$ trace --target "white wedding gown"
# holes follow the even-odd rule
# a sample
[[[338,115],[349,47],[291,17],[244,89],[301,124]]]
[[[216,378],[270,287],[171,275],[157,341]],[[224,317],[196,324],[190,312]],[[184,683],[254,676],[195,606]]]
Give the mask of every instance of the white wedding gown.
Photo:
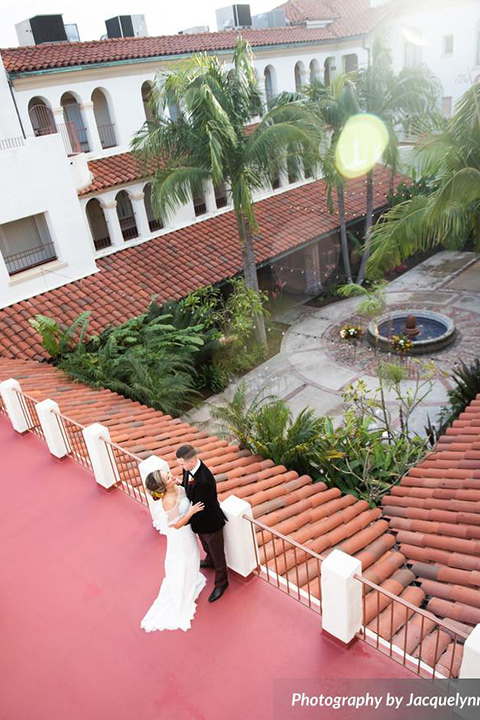
[[[171,527],[188,512],[191,504],[182,486],[177,486],[177,502],[172,509],[166,512],[160,499],[155,502],[152,510],[154,527],[167,537],[167,547],[165,559],[165,576],[162,582],[158,596],[142,620],[140,625],[145,631],[181,629],[185,631],[189,629],[196,610],[196,600],[206,583],[206,577],[199,571],[200,561],[200,553],[196,536],[188,524],[178,529]]]

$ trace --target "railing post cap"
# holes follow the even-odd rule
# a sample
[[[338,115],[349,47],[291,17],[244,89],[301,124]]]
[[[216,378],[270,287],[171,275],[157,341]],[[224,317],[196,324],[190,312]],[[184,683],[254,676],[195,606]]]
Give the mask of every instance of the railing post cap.
[[[339,549],[334,549],[323,561],[322,565],[326,570],[328,569],[335,572],[336,575],[343,577],[348,577],[359,571],[361,572],[361,561],[345,552]]]
[[[1,382],[0,383],[0,388],[9,389],[17,388],[17,389],[21,387],[19,381],[13,378],[10,378]]]
[[[90,436],[97,436],[104,433],[109,437],[109,432],[108,427],[103,425],[97,422],[86,426],[83,430],[83,434]]]
[[[222,501],[222,507],[230,512],[235,515],[240,515],[244,513],[251,514],[251,505],[247,501],[232,494]]]
[[[36,403],[36,409],[48,409],[48,410],[53,409],[57,409],[59,408],[58,403],[54,400],[50,398],[48,398],[43,400]]]

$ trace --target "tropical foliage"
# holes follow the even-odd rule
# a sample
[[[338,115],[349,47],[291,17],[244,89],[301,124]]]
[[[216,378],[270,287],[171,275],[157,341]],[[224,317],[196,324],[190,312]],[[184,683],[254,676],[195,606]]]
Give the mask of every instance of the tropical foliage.
[[[148,162],[154,159],[160,166],[152,181],[152,203],[154,211],[162,219],[190,200],[193,195],[203,195],[206,180],[211,180],[215,186],[224,185],[230,195],[235,213],[245,281],[248,289],[259,290],[254,250],[254,238],[257,228],[253,197],[255,192],[265,186],[287,161],[299,165],[302,158],[311,159],[318,154],[318,131],[304,104],[295,102],[279,102],[269,109],[265,109],[254,71],[251,49],[242,38],[238,37],[230,70],[214,55],[198,54],[166,71],[158,71],[151,97],[154,119],[146,122],[133,139],[132,148]],[[266,344],[266,333],[263,315],[257,315],[256,320],[257,337]],[[165,113],[166,108],[173,105],[179,108],[178,117],[173,121]],[[260,119],[249,133],[246,128],[255,117]]]
[[[476,358],[474,362],[469,365],[460,360],[459,366],[452,374],[452,378],[454,385],[448,392],[449,403],[442,411],[440,420],[443,428],[445,428],[463,412],[469,403],[476,398],[480,391],[480,359]]]

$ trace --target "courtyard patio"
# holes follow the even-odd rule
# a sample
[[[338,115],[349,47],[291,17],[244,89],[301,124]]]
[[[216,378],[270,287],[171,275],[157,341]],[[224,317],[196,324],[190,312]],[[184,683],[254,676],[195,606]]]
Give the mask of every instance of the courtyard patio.
[[[348,385],[361,379],[373,390],[378,387],[378,379],[375,373],[375,354],[365,337],[358,346],[339,338],[340,329],[345,322],[367,326],[367,321],[356,313],[360,298],[349,298],[321,307],[314,307],[307,298],[276,315],[275,320],[289,325],[279,353],[243,377],[248,389],[247,395],[250,399],[259,391],[264,390],[285,399],[295,415],[307,406],[314,408],[319,415],[327,414],[338,419],[342,412],[342,394]],[[411,425],[421,434],[429,416],[433,424],[447,400],[447,392],[451,385],[449,377],[461,359],[469,365],[480,353],[480,261],[475,253],[442,251],[390,282],[386,289],[386,311],[415,309],[438,311],[454,320],[456,327],[455,342],[443,350],[421,357],[422,361],[434,360],[436,365],[431,391],[413,416]],[[238,381],[229,386],[225,392],[214,396],[184,416],[189,422],[204,423],[207,430],[214,431],[215,427],[210,420],[209,406],[230,398],[238,385]],[[395,418],[396,403],[392,393],[387,396],[387,405]],[[402,382],[402,388],[413,387],[413,379]],[[397,356],[382,354],[387,359],[394,361]]]

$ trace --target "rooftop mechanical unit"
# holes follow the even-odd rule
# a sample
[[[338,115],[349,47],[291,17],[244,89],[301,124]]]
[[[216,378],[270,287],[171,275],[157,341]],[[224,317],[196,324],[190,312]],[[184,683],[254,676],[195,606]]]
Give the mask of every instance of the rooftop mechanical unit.
[[[234,4],[236,5],[229,6],[216,10],[217,27],[219,31],[231,29],[248,28],[252,26],[252,19],[249,4]]]
[[[288,25],[284,9],[275,9],[274,10],[253,16],[252,19],[252,26],[256,29],[266,29],[271,28],[284,27]]]
[[[16,24],[15,26],[19,43],[20,46],[37,45],[50,42],[66,42],[68,39],[61,13],[56,15],[38,15],[29,19]]]
[[[148,35],[148,33],[144,14],[138,15],[124,15],[111,18],[105,21],[107,32],[107,37],[110,38],[135,37],[144,37]]]

